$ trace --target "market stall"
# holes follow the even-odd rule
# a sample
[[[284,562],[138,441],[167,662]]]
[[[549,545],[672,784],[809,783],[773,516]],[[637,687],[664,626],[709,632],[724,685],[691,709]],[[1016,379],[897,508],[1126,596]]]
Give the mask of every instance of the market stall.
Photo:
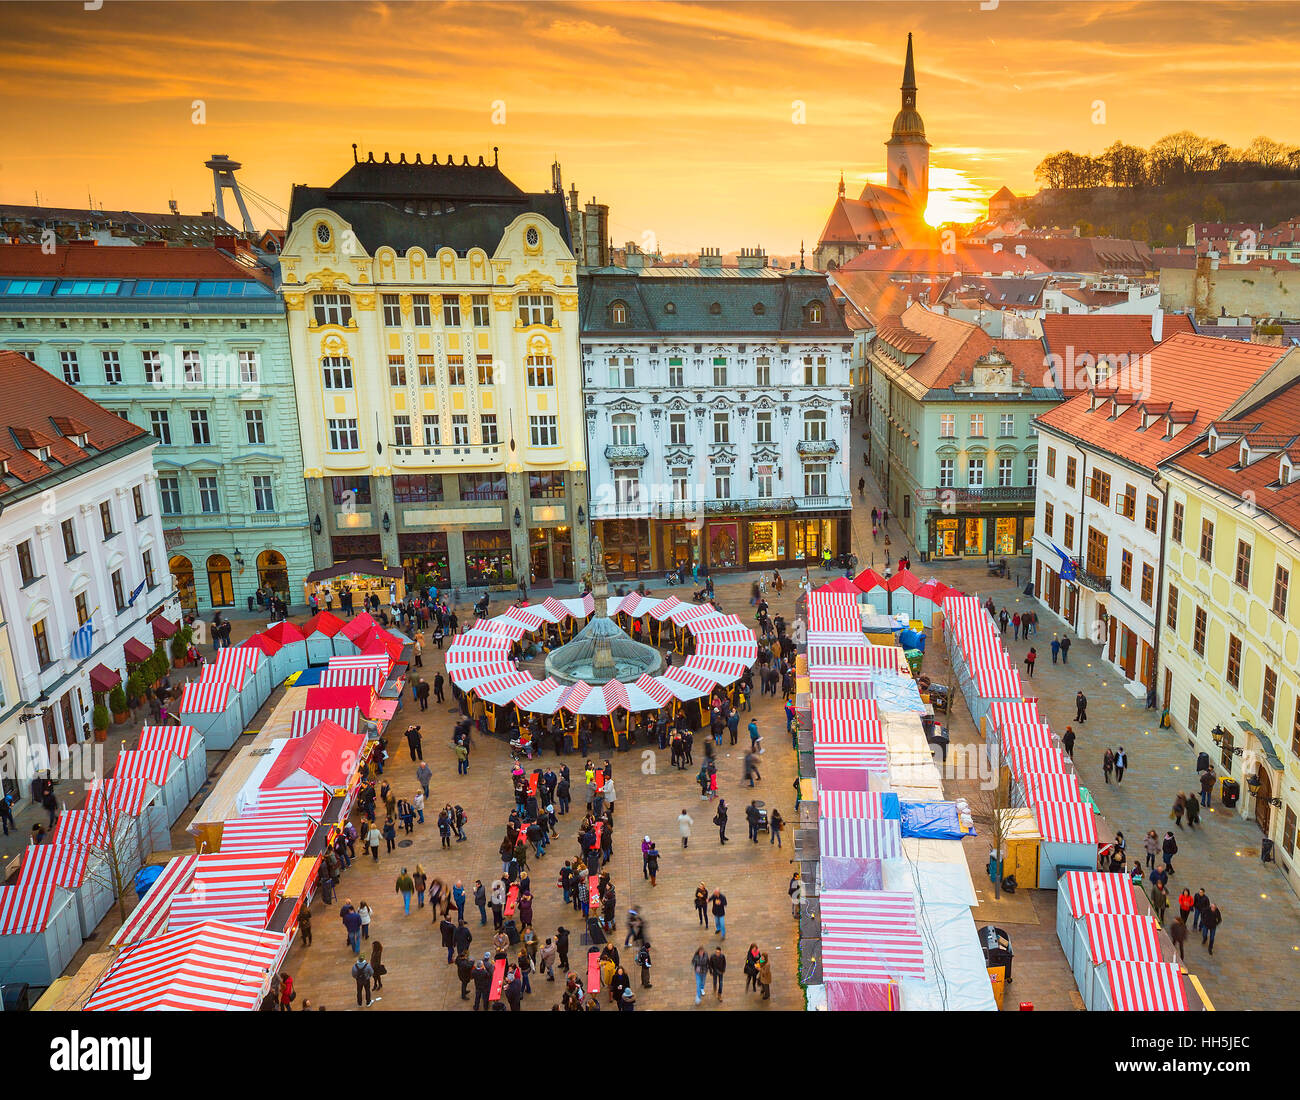
[[[203,739],[205,746],[209,749],[224,751],[232,746],[243,733],[239,696],[228,686],[208,681],[185,683],[178,716],[182,724],[194,728]]]
[[[269,654],[272,664],[272,677],[277,683],[281,683],[291,674],[307,667],[309,662],[306,637],[298,627],[287,621],[281,621],[270,626],[260,633],[261,637],[271,644],[278,647]]]
[[[177,893],[188,889],[199,858],[196,854],[171,858],[157,879],[109,942],[113,947],[141,942],[166,934],[172,899]]]
[[[70,963],[82,944],[81,926],[73,893],[49,883],[31,883],[0,887],[0,972],[7,983],[44,987],[50,985]]]
[[[1062,875],[1058,894],[1056,924],[1058,937],[1066,959],[1072,961],[1082,949],[1077,943],[1078,921],[1086,915],[1100,913],[1137,915],[1146,911],[1146,905],[1139,906],[1135,890],[1127,876],[1090,870],[1068,872]]]
[[[101,852],[94,852],[86,845],[48,843],[28,846],[22,857],[17,884],[24,886],[54,886],[70,892],[73,897],[82,939],[90,937],[102,918],[115,903],[111,874]]]
[[[165,812],[165,819],[169,827],[179,818],[190,801],[189,782],[185,761],[167,750],[133,751],[124,750],[117,755],[113,778],[125,780],[143,779],[157,787],[160,793],[160,800]]]
[[[316,596],[318,608],[342,607],[342,593],[351,593],[354,609],[361,611],[369,597],[378,596],[380,603],[385,606],[405,598],[406,587],[404,570],[399,567],[390,567],[379,561],[364,559],[353,559],[310,572],[304,579],[304,602],[309,603],[312,596]]]
[[[187,802],[195,797],[208,782],[205,740],[201,733],[192,726],[187,725],[143,726],[137,744],[137,752],[170,752],[182,760],[186,778]]]
[[[1107,963],[1098,969],[1095,985],[1096,995],[1090,1008],[1094,1011],[1134,1011],[1147,1012],[1170,1011],[1188,1011],[1189,1003],[1181,969],[1177,964],[1163,962],[1118,961]]]
[[[1134,914],[1090,913],[1077,919],[1074,938],[1075,956],[1070,960],[1077,988],[1087,1009],[1091,1011],[1102,1011],[1109,1007],[1105,983],[1100,972],[1110,962],[1162,962],[1162,945],[1157,924],[1152,917]]]
[[[330,658],[336,654],[334,640],[343,630],[346,624],[344,620],[328,611],[321,611],[309,618],[302,626],[301,632],[305,640],[308,663],[312,665],[327,665]]]
[[[219,675],[230,669],[237,669],[243,676],[241,691],[241,710],[245,726],[252,724],[257,712],[269,697],[276,683],[273,679],[270,660],[259,646],[244,645],[236,647],[225,647],[218,652],[213,663],[205,669],[205,676],[211,668]]]

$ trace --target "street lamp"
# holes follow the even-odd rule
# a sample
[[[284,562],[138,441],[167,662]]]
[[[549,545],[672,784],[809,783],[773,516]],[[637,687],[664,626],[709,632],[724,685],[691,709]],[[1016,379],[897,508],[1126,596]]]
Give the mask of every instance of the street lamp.
[[[576,517],[578,526],[580,527],[584,526],[586,518],[586,514],[583,506],[580,504],[577,509]]]
[[[520,528],[522,525],[522,515],[520,509],[516,507],[513,518],[513,523],[516,528]]]
[[[320,515],[316,514],[312,525],[314,533],[319,536],[322,531],[322,521]]]
[[[382,527],[384,532],[387,533],[391,530],[391,522],[389,513],[385,511],[382,518]]]
[[[234,553],[234,559],[237,565],[242,569],[245,563],[242,553],[237,547]]]

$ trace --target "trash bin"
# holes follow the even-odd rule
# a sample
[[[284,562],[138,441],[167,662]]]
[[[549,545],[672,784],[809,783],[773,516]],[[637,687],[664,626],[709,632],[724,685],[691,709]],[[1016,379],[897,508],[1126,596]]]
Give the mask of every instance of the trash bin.
[[[1008,984],[1012,981],[1012,962],[1014,953],[1009,935],[1005,930],[994,926],[986,926],[978,930],[977,934],[986,960],[986,967],[1005,967],[1005,980]]]
[[[1264,838],[1261,843],[1260,857],[1262,863],[1269,863],[1274,861],[1274,841],[1270,838]]]
[[[920,675],[923,661],[923,654],[921,650],[917,649],[909,649],[904,652],[904,656],[913,677],[914,678]]]
[[[1225,776],[1221,780],[1221,799],[1224,806],[1230,808],[1235,808],[1240,797],[1240,785],[1233,779]]]

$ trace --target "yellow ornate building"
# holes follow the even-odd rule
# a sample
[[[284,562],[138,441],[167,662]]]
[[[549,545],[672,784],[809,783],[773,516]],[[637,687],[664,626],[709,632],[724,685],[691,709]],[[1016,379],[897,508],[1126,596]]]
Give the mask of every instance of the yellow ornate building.
[[[524,193],[491,162],[355,158],[352,168],[330,188],[294,187],[281,265],[281,289],[288,315],[316,568],[365,557],[404,567],[407,585],[508,586],[577,579],[589,566],[587,488],[579,347],[577,270],[562,193]]]

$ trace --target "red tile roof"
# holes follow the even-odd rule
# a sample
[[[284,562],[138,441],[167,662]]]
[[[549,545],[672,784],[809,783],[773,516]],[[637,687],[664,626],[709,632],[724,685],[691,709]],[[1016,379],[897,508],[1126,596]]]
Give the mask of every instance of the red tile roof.
[[[1043,262],[1050,270],[1095,273],[1117,273],[1140,274],[1152,267],[1153,258],[1150,247],[1143,242],[1099,237],[1083,238],[1066,238],[1021,236],[1015,239],[1016,244],[1025,246],[1027,253]]]
[[[143,429],[116,415],[15,352],[0,350],[0,392],[23,395],[21,401],[12,401],[0,415],[0,462],[4,462],[7,474],[0,477],[0,493],[15,487],[15,483],[30,484],[58,470],[147,434]],[[49,457],[43,460],[37,452],[48,447]],[[85,437],[85,447],[74,441],[73,437]]]
[[[1091,393],[1082,392],[1036,418],[1040,425],[1153,472],[1158,464],[1191,443],[1198,432],[1205,430],[1286,354],[1286,348],[1242,343],[1183,333],[1166,340],[1139,361],[1132,371],[1117,375],[1113,383],[1096,390],[1097,394],[1132,399],[1131,391],[1140,388],[1139,399],[1112,420],[1113,403],[1107,400],[1093,410]],[[1142,427],[1146,415],[1164,413],[1175,422],[1192,424],[1170,438],[1167,423],[1158,421]]]
[[[1011,274],[1043,274],[1049,270],[1042,262],[1032,256],[1017,256],[1011,247],[995,252],[990,248],[959,245],[952,253],[937,249],[878,249],[865,251],[841,267],[840,271],[882,271],[900,273],[927,273],[949,275],[960,273],[979,275],[987,273],[995,275]]]
[[[928,389],[945,389],[958,383],[964,375],[969,381],[976,362],[996,348],[1011,361],[1013,379],[1019,382],[1022,377],[1029,386],[1041,386],[1044,372],[1043,350],[1040,341],[1032,339],[1003,339],[995,341],[978,326],[913,304],[901,315],[883,320],[876,331],[886,344],[908,354],[920,353],[921,357],[906,370],[908,376]]]
[[[1058,380],[1059,389],[1068,394],[1086,388],[1086,372],[1079,369],[1081,356],[1089,356],[1094,363],[1098,358],[1140,355],[1151,351],[1156,344],[1152,337],[1152,319],[1149,315],[1131,314],[1047,314],[1042,319],[1044,344],[1048,353],[1061,358],[1063,369]],[[1195,333],[1191,319],[1181,314],[1165,314],[1162,323],[1162,334],[1165,339],[1183,333]]]
[[[91,244],[63,244],[48,255],[39,245],[25,244],[0,245],[0,278],[124,278],[256,279],[266,283],[269,274],[262,268],[252,268],[237,262],[216,249],[187,246],[173,248],[159,247],[98,246]]]

